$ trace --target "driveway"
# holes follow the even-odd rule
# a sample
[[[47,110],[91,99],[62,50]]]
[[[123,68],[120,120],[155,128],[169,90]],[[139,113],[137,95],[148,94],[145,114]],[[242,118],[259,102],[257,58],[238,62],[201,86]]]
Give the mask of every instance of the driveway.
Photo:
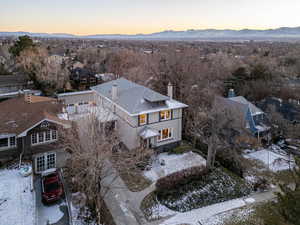
[[[69,225],[69,217],[67,208],[67,204],[65,200],[65,199],[59,201],[59,202],[49,205],[44,205],[41,200],[41,180],[40,176],[36,176],[35,178],[34,185],[36,193],[36,206],[37,214],[36,212],[37,218],[37,225]]]

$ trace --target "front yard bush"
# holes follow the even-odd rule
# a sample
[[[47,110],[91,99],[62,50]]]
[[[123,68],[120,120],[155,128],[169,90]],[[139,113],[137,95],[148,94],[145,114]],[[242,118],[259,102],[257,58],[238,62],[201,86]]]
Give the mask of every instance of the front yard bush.
[[[186,183],[181,183],[179,188],[178,183],[175,183],[175,187],[171,188],[174,177],[167,179],[169,183],[164,180],[159,184],[156,192],[157,198],[160,203],[171,209],[175,211],[184,212],[194,209],[221,202],[241,197],[250,194],[251,190],[250,186],[248,185],[239,177],[222,168],[216,168],[214,171],[198,173],[198,176],[194,176],[193,179],[186,180]],[[195,169],[199,172],[199,169]]]
[[[204,166],[195,166],[197,167],[193,167],[182,170],[161,178],[156,182],[156,190],[160,192],[164,192],[166,190],[175,189],[180,186],[188,183],[194,180],[198,180],[199,179],[208,172],[205,168]]]

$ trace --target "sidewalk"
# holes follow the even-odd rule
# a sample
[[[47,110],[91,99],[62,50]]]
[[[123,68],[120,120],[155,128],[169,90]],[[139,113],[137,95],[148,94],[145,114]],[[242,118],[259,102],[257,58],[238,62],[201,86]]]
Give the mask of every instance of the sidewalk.
[[[231,200],[211,205],[197,209],[195,209],[185,213],[178,213],[169,219],[168,219],[163,222],[156,224],[165,225],[169,225],[188,224],[199,225],[198,221],[203,222],[212,217],[218,215],[222,213],[227,212],[243,207],[274,199],[276,197],[274,193],[279,190],[276,188],[267,192],[255,193],[249,196],[241,198]]]

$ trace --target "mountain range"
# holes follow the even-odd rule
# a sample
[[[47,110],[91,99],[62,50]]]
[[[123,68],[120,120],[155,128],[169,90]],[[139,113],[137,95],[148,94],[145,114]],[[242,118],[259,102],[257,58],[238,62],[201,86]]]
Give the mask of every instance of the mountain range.
[[[28,35],[32,37],[57,38],[77,38],[100,39],[167,39],[197,39],[201,40],[220,39],[248,39],[252,40],[261,39],[300,39],[300,27],[280,27],[282,28],[261,30],[249,29],[236,30],[228,29],[221,30],[213,29],[201,29],[197,30],[193,29],[182,31],[177,31],[169,30],[148,34],[135,34],[131,35],[121,34],[106,34],[84,35],[76,35],[64,33],[35,33],[19,31],[20,32],[0,32],[0,36],[17,36]]]

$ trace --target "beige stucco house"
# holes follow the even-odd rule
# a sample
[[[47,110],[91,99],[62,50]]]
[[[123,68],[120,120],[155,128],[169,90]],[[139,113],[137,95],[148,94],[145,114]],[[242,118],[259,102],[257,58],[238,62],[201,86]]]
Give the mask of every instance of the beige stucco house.
[[[182,112],[186,105],[173,99],[173,88],[171,84],[168,85],[168,96],[163,95],[148,88],[130,81],[123,78],[118,79],[98,85],[91,88],[95,94],[95,102],[97,106],[110,111],[115,115],[116,127],[122,142],[130,149],[138,148],[142,146],[145,147],[156,148],[162,150],[178,145],[182,138]]]

